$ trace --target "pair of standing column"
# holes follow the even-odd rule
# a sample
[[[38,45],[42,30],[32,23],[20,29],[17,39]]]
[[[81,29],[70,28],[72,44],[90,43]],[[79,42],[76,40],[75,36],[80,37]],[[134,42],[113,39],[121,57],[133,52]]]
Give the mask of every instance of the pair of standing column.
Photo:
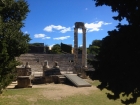
[[[86,28],[82,28],[83,36],[83,40],[82,53],[82,67],[87,67],[87,55],[86,42]],[[75,66],[78,65],[78,28],[74,28],[74,56]]]

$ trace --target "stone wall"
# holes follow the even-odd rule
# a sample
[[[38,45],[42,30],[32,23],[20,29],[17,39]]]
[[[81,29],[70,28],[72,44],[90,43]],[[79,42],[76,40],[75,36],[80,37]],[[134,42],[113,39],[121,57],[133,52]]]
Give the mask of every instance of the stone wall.
[[[17,58],[17,60],[18,60],[24,64],[27,62],[29,62],[29,64],[31,67],[32,71],[41,71],[43,70],[42,66],[45,59],[46,60],[48,61],[48,65],[51,67],[55,66],[54,65],[54,62],[57,61],[61,71],[73,70],[73,62],[69,62],[72,61],[73,61],[74,55],[72,54],[24,54]],[[78,61],[81,66],[82,60],[82,56],[80,53],[78,56]],[[92,55],[88,55],[88,58],[93,59],[94,59],[94,56]],[[90,66],[89,64],[88,66]]]

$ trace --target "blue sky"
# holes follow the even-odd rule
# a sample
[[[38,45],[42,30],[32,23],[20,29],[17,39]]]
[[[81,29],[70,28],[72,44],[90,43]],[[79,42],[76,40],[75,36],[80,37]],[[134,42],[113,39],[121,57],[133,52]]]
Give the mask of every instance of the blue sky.
[[[95,6],[95,2],[92,0],[27,0],[27,1],[29,5],[30,12],[24,22],[26,27],[22,28],[22,32],[30,34],[31,39],[30,43],[34,43],[38,42],[39,43],[43,43],[46,45],[51,46],[55,44],[60,44],[61,42],[67,44],[72,44],[73,46],[74,40],[74,23],[77,22],[84,22],[87,30],[86,37],[87,35],[87,47],[91,44],[93,40],[97,39],[101,39],[103,38],[107,35],[107,31],[115,29],[115,27],[118,23],[118,21],[113,20],[112,16],[114,16],[118,13],[113,13],[111,12],[111,8],[106,6],[97,7]],[[78,46],[82,45],[82,32],[79,28],[78,33]],[[122,23],[126,23],[124,20]]]

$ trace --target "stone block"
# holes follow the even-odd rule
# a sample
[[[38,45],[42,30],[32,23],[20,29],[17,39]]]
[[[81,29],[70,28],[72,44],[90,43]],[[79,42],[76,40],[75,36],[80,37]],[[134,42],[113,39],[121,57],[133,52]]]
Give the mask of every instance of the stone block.
[[[30,77],[28,76],[18,76],[17,80],[17,84],[16,88],[27,88],[32,87]]]

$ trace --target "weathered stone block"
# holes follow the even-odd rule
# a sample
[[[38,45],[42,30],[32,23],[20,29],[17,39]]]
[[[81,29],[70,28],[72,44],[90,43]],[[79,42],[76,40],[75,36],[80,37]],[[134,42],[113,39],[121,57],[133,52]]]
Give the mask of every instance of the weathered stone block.
[[[17,81],[17,86],[15,87],[20,88],[24,88],[33,87],[31,85],[31,81],[29,76],[18,76]]]

